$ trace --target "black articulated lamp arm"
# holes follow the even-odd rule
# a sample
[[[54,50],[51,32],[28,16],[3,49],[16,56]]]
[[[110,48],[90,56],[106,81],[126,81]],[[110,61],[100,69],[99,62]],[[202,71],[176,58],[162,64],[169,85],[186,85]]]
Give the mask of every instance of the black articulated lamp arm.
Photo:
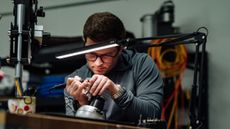
[[[130,39],[130,38],[122,40],[114,41],[118,44],[122,46],[133,47],[135,47],[133,48],[141,46],[148,47],[155,47],[168,46],[172,45],[189,44],[198,44],[202,43],[202,42],[206,36],[204,33],[198,32],[193,32],[195,33],[186,34],[182,34],[168,35],[164,36],[150,37],[142,38]],[[152,40],[165,39],[163,38],[168,38],[170,39],[165,42],[164,42],[157,44],[141,43],[141,41]]]
[[[199,39],[200,40],[205,37],[205,34],[200,32],[193,32],[195,33],[185,34],[179,34],[162,36],[154,37],[139,38],[131,39],[130,38],[119,40],[112,40],[99,43],[97,43],[94,45],[87,46],[64,52],[56,54],[56,58],[59,59],[63,59],[67,58],[84,54],[99,50],[101,50],[118,46],[131,47],[136,48],[141,46],[142,47],[156,47],[173,45],[188,44],[195,44],[200,43]],[[170,38],[170,40],[163,42],[159,44],[155,44],[143,43],[140,41],[153,40],[164,39],[166,38]]]
[[[200,114],[201,108],[201,95],[202,97],[201,91],[203,87],[202,87],[204,83],[203,84],[204,71],[204,67],[205,55],[207,38],[208,32],[207,28],[203,28],[205,27],[198,29],[205,29],[207,33],[206,35],[200,36],[197,37],[198,43],[196,46],[195,60],[195,64],[193,80],[192,91],[192,95],[190,105],[190,128],[193,129],[197,129],[202,128],[203,124],[203,123],[201,120],[201,112]],[[201,48],[201,53],[200,64],[199,61],[199,52]],[[197,82],[197,79],[199,79],[199,82]],[[202,48],[199,47],[202,45]],[[198,75],[199,72],[199,77]]]

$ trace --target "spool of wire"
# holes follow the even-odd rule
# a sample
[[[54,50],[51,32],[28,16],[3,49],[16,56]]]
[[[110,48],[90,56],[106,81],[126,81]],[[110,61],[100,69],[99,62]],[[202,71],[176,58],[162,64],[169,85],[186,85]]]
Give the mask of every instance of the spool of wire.
[[[148,49],[148,54],[152,57],[159,69],[162,77],[166,78],[170,77],[174,77],[180,75],[185,70],[187,62],[187,50],[185,46],[186,45],[174,45],[176,46],[171,46],[153,47]],[[161,40],[155,40],[151,42],[154,44],[156,44],[168,41],[170,39],[159,39]]]

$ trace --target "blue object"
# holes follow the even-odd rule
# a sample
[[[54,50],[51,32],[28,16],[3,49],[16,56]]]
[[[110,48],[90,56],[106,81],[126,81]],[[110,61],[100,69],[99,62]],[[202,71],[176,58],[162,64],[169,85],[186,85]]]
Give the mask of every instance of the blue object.
[[[49,75],[51,76],[47,76],[43,77],[42,82],[38,89],[37,90],[37,96],[42,97],[54,97],[63,96],[63,91],[65,90],[61,89],[58,89],[48,90],[52,87],[56,85],[64,83],[65,79],[65,76],[67,75]]]

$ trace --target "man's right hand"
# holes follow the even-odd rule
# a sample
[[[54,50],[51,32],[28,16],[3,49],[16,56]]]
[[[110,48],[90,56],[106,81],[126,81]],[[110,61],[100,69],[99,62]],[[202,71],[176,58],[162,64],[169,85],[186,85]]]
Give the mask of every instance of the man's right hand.
[[[90,83],[87,79],[82,82],[82,79],[78,76],[76,76],[72,78],[68,78],[67,81],[66,86],[66,90],[69,95],[74,97],[79,103],[80,105],[84,105],[88,104],[88,98],[86,94],[90,88],[91,84]]]

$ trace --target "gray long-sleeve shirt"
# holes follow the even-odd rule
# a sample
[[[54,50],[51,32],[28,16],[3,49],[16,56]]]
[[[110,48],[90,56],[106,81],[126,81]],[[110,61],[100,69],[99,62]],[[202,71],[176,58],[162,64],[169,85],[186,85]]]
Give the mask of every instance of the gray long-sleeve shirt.
[[[133,122],[137,123],[141,114],[143,118],[159,118],[161,113],[161,103],[163,95],[163,82],[155,65],[152,59],[147,54],[141,53],[137,53],[133,51],[129,50],[124,50],[118,60],[117,64],[110,72],[104,75],[111,79],[114,83],[119,84],[125,89],[125,93],[120,97],[115,100],[113,100],[108,94],[105,98],[105,104],[103,110],[106,115],[106,120],[113,120],[120,121]],[[73,107],[75,102],[73,98],[66,93],[65,92],[66,114],[69,115],[75,115],[77,109]],[[90,70],[86,64],[72,73],[72,74],[68,76],[75,76],[75,75],[79,76],[83,78],[91,77],[93,74]]]

